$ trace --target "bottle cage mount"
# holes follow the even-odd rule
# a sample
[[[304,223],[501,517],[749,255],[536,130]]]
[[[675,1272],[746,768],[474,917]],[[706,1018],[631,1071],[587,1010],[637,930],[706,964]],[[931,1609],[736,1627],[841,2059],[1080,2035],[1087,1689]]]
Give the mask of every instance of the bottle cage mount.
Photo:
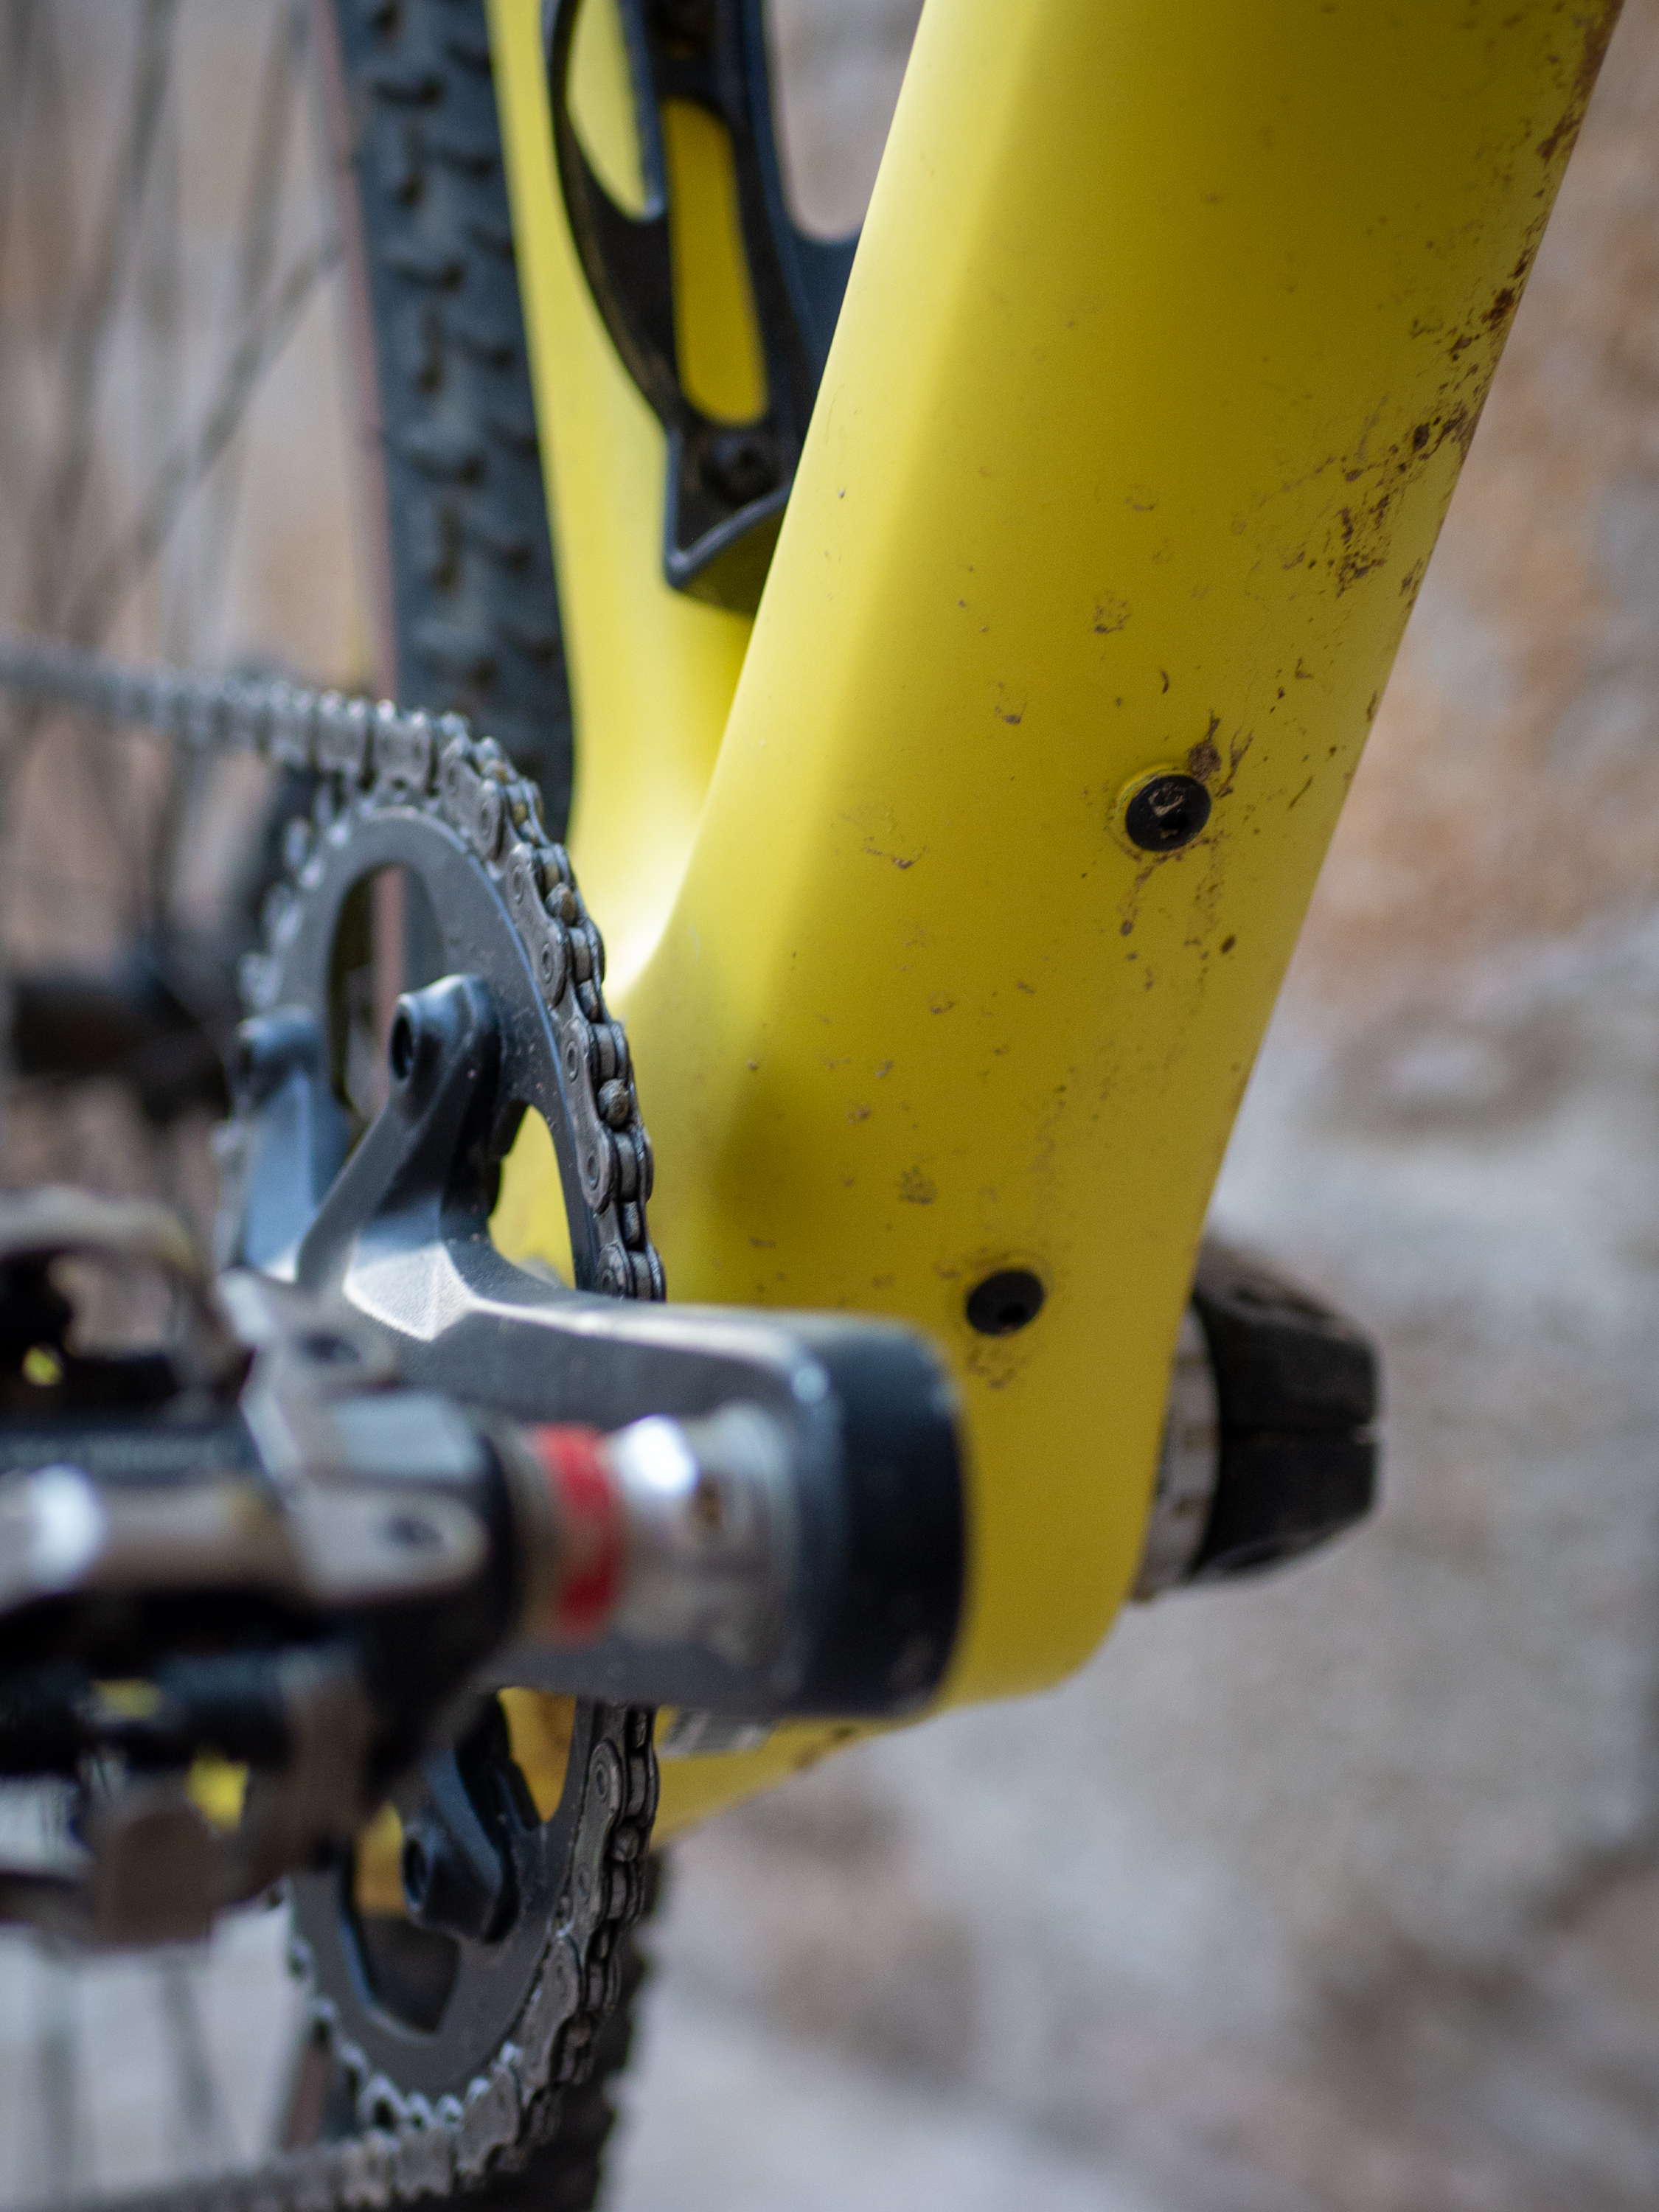
[[[556,161],[573,241],[597,308],[621,359],[668,436],[663,563],[668,582],[692,596],[741,612],[757,606],[849,274],[857,240],[820,240],[802,231],[790,215],[780,166],[762,0],[619,0],[645,182],[644,212],[629,215],[605,189],[583,147],[571,106],[572,58],[585,0],[548,0],[547,38]],[[665,145],[664,110],[686,102],[715,118],[730,143],[742,255],[766,381],[762,412],[741,422],[718,420],[689,396],[678,341],[672,237],[678,212]]]

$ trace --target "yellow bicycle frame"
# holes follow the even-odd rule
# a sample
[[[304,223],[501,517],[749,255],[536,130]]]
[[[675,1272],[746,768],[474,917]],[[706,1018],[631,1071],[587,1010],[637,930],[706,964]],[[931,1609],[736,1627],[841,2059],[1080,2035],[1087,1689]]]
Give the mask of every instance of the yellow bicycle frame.
[[[930,1332],[955,1364],[972,1439],[972,1593],[949,1697],[982,1699],[1052,1684],[1095,1649],[1125,1597],[1140,1548],[1171,1351],[1212,1180],[1311,890],[1468,444],[1617,11],[1608,0],[927,0],[775,561],[755,624],[672,594],[659,574],[663,438],[609,346],[579,273],[554,181],[538,0],[491,0],[492,32],[579,732],[574,859],[611,951],[611,1000],[627,1019],[659,1172],[652,1222],[677,1297],[885,1311]],[[1214,811],[1197,843],[1153,860],[1122,836],[1124,787],[1163,763],[1203,778]],[[757,1755],[676,1765],[664,1802],[667,1827],[765,1782],[840,1731],[791,1729]],[[1042,1276],[1048,1303],[1017,1336],[975,1336],[963,1300],[984,1273],[1016,1262]],[[508,1176],[523,1242],[557,1242],[557,1189],[526,1150]],[[702,265],[721,265],[722,193],[687,131],[684,204],[708,210]],[[590,112],[621,112],[603,27],[587,34]],[[700,266],[696,236],[676,245],[681,283]]]

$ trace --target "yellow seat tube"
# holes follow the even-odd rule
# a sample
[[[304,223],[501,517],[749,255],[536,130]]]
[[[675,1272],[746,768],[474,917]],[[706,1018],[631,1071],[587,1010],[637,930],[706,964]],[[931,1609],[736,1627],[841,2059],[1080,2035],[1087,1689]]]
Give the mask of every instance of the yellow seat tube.
[[[623,997],[660,1170],[653,1223],[678,1297],[883,1310],[931,1330],[948,1349],[964,1395],[973,1457],[973,1585],[952,1695],[981,1698],[1052,1683],[1095,1648],[1137,1565],[1172,1345],[1212,1180],[1328,839],[1454,484],[1613,17],[1613,7],[1437,0],[932,0],[923,19],[795,491],[684,881],[656,949]],[[1138,773],[1170,763],[1206,782],[1213,811],[1196,842],[1153,859],[1123,837],[1120,795]],[[1037,1273],[1047,1304],[1017,1334],[975,1334],[964,1304],[976,1281],[1008,1266]]]

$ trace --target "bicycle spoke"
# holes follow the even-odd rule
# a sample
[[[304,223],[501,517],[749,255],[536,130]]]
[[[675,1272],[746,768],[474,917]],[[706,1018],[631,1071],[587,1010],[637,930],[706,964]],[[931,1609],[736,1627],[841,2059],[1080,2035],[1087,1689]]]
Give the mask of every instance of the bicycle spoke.
[[[270,287],[276,262],[284,184],[296,119],[303,114],[302,92],[310,21],[307,0],[286,0],[273,19],[261,71],[256,118],[241,197],[240,231],[223,306],[222,351],[229,352]],[[207,471],[206,505],[174,582],[174,603],[167,628],[167,655],[179,661],[202,659],[213,649],[227,587],[246,462],[246,441],[233,436],[216,466]],[[168,787],[160,811],[145,902],[151,927],[166,927],[178,870],[179,848],[203,787],[202,766],[174,750],[166,771]]]
[[[160,1960],[155,1971],[156,1990],[173,2069],[177,2106],[173,2117],[176,2156],[186,2170],[210,2171],[231,2154],[230,2130],[213,2071],[198,2001],[197,1972],[193,1963],[175,1952]]]
[[[290,337],[323,280],[340,259],[339,243],[332,238],[303,255],[273,289],[226,363],[216,390],[195,430],[173,449],[155,474],[132,521],[100,561],[72,611],[64,632],[79,641],[96,642],[103,637],[136,584],[162,549],[191,496],[236,434],[256,389]]]
[[[288,165],[306,55],[310,16],[301,0],[287,0],[274,21],[262,73],[256,120],[242,196],[241,228],[223,321],[227,350],[251,321],[270,288],[276,264],[284,173]],[[198,548],[191,580],[193,638],[172,652],[177,659],[202,658],[210,650],[228,571],[228,556],[245,470],[241,447],[233,445],[214,476],[207,509],[197,532]]]
[[[41,269],[71,269],[76,263],[76,194],[69,139],[65,82],[57,18],[48,0],[9,0],[5,46],[6,89],[0,134],[0,156],[5,162],[4,204],[0,206],[0,276],[9,301],[39,292]],[[0,376],[0,474],[11,502],[26,503],[40,441],[32,418],[33,372],[40,347],[42,304],[37,298],[33,314],[16,317],[23,325],[21,338],[13,335],[9,316],[1,334],[6,373]],[[22,204],[21,181],[41,167],[46,175]]]
[[[3,86],[0,92],[0,243],[9,236],[10,210],[20,157],[29,67],[40,0],[9,0],[0,15],[0,55],[3,55]]]
[[[135,278],[132,312],[123,322],[124,340],[137,353],[130,369],[112,361],[109,401],[118,398],[122,384],[131,384],[137,403],[135,438],[121,439],[99,503],[101,510],[125,503],[132,466],[148,449],[171,442],[182,425],[189,364],[187,341],[188,319],[182,243],[180,119],[175,101],[168,101],[162,118],[146,201],[135,240]],[[171,650],[179,641],[167,636],[167,580],[165,573],[155,575],[145,631]]]
[[[131,74],[126,125],[93,240],[89,269],[70,301],[58,378],[61,403],[53,452],[34,501],[30,532],[32,620],[47,629],[58,628],[77,527],[93,483],[97,441],[97,405],[103,370],[113,337],[125,271],[144,210],[147,186],[162,134],[172,74],[176,0],[143,0]],[[112,854],[126,855],[131,842],[118,836],[118,797],[101,777],[93,781],[92,806],[106,823]],[[39,734],[38,719],[24,714],[8,730],[4,749],[8,767],[31,752]],[[54,143],[67,141],[66,112],[60,101],[52,116]]]
[[[85,283],[71,306],[61,368],[63,410],[53,462],[47,470],[33,519],[33,612],[40,626],[52,629],[66,592],[71,546],[92,475],[97,395],[125,272],[157,141],[170,81],[176,0],[143,0],[126,131],[112,169]]]
[[[40,2194],[47,2202],[60,2203],[71,2197],[82,2177],[79,2148],[83,2135],[81,2113],[82,2083],[76,1978],[74,1966],[58,1953],[42,1950],[36,1954],[35,1996],[37,2022],[35,2048]]]
[[[62,629],[70,636],[94,642],[102,640],[132,592],[164,549],[193,494],[235,436],[260,382],[283,350],[320,285],[342,257],[338,240],[330,239],[301,258],[277,284],[233,354],[200,422],[168,455],[149,485],[135,519],[100,564]],[[0,772],[12,789],[43,734],[39,716],[20,715],[0,748]],[[90,802],[105,820],[112,852],[130,851],[129,842],[118,836],[109,783],[95,774],[88,784]]]
[[[11,217],[28,112],[28,91],[40,0],[9,0],[0,21],[0,285],[10,273]],[[20,434],[17,380],[9,359],[15,349],[10,329],[0,324],[0,482],[15,492],[16,460],[25,444]]]

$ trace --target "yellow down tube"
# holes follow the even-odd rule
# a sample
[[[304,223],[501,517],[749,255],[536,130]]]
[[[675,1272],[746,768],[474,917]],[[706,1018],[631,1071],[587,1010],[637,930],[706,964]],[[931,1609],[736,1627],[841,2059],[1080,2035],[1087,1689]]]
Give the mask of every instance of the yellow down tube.
[[[585,608],[575,563],[598,498],[640,566],[659,527],[660,475],[635,467],[605,492],[604,424],[545,330],[536,360],[577,685],[583,822],[617,823],[576,853],[601,924],[629,947],[617,981],[659,1165],[653,1223],[677,1297],[877,1310],[911,1320],[945,1346],[963,1386],[972,1448],[973,1588],[951,1696],[1002,1695],[1051,1683],[1089,1655],[1120,1606],[1137,1562],[1172,1344],[1209,1194],[1241,1094],[1611,30],[1615,6],[1513,0],[928,0],[778,552],[703,804],[666,863],[676,893],[661,926],[664,852],[631,858],[622,824],[659,737],[634,726],[604,751],[586,713],[591,666],[620,652],[666,697],[696,658],[654,616]],[[536,131],[532,0],[494,0],[526,295],[551,301],[569,249]],[[1152,860],[1122,839],[1120,795],[1137,774],[1169,763],[1204,779],[1214,811],[1195,844]],[[976,1336],[963,1311],[972,1285],[1011,1264],[1040,1275],[1047,1304],[1018,1335]],[[585,436],[581,486],[562,480],[563,456]],[[728,618],[685,606],[684,637]],[[684,744],[671,738],[664,771],[684,780]]]

